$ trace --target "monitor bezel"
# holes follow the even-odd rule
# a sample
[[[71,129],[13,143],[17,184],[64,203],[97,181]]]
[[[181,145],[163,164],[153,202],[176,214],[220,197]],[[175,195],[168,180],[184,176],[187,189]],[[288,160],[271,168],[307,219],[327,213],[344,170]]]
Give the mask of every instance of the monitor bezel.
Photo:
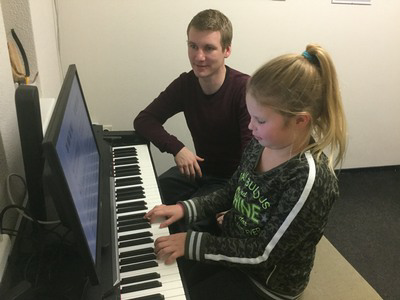
[[[102,226],[101,221],[100,180],[101,175],[100,170],[101,159],[99,149],[92,125],[91,130],[99,156],[99,180],[98,193],[96,249],[95,260],[93,261],[90,249],[71,194],[56,148],[63,118],[67,105],[72,85],[76,77],[89,123],[92,124],[90,116],[79,78],[76,66],[74,64],[69,66],[68,70],[65,77],[52,115],[42,145],[45,162],[44,173],[44,181],[53,199],[53,201],[62,223],[72,231],[77,249],[80,254],[88,276],[92,285],[96,285],[100,283],[101,249],[101,230]]]

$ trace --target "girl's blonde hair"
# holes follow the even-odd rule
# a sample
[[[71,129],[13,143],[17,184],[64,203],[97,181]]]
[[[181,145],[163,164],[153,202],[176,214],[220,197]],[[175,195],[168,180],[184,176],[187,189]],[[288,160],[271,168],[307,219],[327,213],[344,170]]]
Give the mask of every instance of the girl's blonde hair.
[[[330,56],[320,45],[310,44],[302,54],[289,54],[280,56],[270,61],[257,70],[248,82],[248,90],[260,104],[269,106],[288,116],[306,112],[310,114],[311,118],[310,130],[314,140],[304,151],[309,150],[319,158],[325,148],[329,148],[329,166],[333,172],[335,167],[343,162],[346,146],[346,122],[335,68]]]

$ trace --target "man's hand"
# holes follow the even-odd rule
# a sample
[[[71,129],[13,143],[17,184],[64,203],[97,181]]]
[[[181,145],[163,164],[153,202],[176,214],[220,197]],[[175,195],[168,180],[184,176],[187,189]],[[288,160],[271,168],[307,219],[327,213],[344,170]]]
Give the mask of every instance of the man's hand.
[[[178,234],[173,234],[169,236],[161,237],[157,238],[155,242],[155,252],[157,256],[157,259],[165,261],[165,264],[171,264],[179,257],[184,256],[184,250],[186,237],[186,233],[176,233]]]
[[[204,159],[200,157],[191,152],[188,148],[184,147],[175,155],[174,159],[178,167],[181,174],[185,175],[191,179],[195,178],[196,174],[200,177],[202,177],[202,174],[201,169],[198,163],[200,161],[204,161]]]
[[[176,205],[158,205],[149,211],[143,217],[151,221],[149,222],[151,223],[160,222],[161,218],[162,220],[160,226],[160,228],[164,228],[181,219],[184,215],[184,210],[182,206],[183,205],[178,204]],[[167,218],[164,220],[165,216]]]

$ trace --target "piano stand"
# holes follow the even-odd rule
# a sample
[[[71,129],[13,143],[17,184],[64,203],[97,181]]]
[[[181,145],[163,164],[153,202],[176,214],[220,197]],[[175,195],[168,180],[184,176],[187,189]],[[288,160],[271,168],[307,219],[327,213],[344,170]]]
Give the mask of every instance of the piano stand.
[[[21,223],[19,232],[10,256],[8,262],[0,287],[0,299],[20,300],[51,299],[81,299],[83,293],[88,283],[88,280],[81,267],[82,263],[79,256],[73,248],[65,243],[60,243],[60,238],[55,236],[62,231],[44,234],[43,230],[38,231],[33,229],[31,222],[23,219]]]

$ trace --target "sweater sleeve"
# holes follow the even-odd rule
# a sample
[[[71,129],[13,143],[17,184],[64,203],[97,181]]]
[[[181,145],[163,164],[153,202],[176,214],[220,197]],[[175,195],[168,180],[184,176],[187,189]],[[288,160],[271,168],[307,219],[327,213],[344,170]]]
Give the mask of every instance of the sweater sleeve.
[[[195,197],[191,199],[184,201],[178,201],[183,205],[184,209],[184,213],[185,223],[188,224],[204,219],[208,217],[215,216],[217,213],[226,211],[232,208],[232,200],[236,190],[239,173],[240,165],[239,167],[225,185],[224,187],[204,196]]]
[[[151,103],[142,111],[138,115],[134,120],[133,124],[134,128],[139,134],[147,139],[151,142],[162,152],[167,152],[175,156],[185,145],[175,136],[170,134],[164,129],[163,125],[169,118],[183,110],[181,97],[179,92],[182,87],[182,75],[175,80]]]

